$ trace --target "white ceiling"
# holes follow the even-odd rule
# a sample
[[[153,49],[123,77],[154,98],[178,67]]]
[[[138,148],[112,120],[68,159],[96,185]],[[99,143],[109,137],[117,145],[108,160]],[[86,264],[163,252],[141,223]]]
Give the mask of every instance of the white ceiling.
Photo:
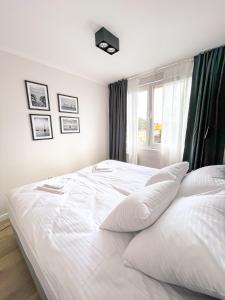
[[[96,81],[104,84],[142,72],[184,58],[192,56],[205,49],[219,46],[225,43],[225,0],[110,0],[0,0],[0,49],[20,55]],[[120,39],[120,52],[111,56],[95,47],[94,33],[103,25]]]

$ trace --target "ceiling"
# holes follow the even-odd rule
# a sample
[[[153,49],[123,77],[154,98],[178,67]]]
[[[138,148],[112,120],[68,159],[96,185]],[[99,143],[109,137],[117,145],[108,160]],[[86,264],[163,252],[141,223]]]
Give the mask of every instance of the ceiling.
[[[158,67],[180,59],[192,56],[203,50],[225,44],[225,0],[105,0],[0,0],[0,49],[28,58],[95,81],[104,84]],[[95,47],[94,33],[103,26],[120,38],[120,52],[112,56]]]

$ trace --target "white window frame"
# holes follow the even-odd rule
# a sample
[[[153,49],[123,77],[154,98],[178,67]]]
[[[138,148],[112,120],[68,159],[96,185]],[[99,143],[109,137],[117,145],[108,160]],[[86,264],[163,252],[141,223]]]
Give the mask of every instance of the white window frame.
[[[162,82],[157,82],[150,84],[140,87],[139,88],[139,92],[143,91],[147,91],[147,134],[146,132],[147,138],[146,145],[139,145],[139,149],[144,150],[160,150],[161,144],[159,143],[153,143],[154,138],[153,133],[153,121],[154,111],[153,92],[154,88],[162,85]]]
[[[154,113],[154,88],[163,86],[162,85],[162,83],[156,82],[158,83],[154,83],[149,86],[149,93],[151,96],[149,100],[151,104],[151,122],[150,127],[151,125],[150,136],[150,144],[149,144],[151,149],[160,150],[161,144],[162,143],[154,143],[154,134],[153,136],[154,130],[153,126],[154,124],[154,119],[153,121]]]

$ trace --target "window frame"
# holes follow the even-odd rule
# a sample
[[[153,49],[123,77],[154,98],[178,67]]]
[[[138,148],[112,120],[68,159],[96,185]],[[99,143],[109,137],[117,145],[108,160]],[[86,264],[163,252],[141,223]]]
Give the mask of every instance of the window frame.
[[[153,123],[154,111],[154,88],[162,86],[162,82],[157,82],[139,87],[139,91],[137,92],[147,91],[147,128],[146,137],[147,135],[146,145],[143,145],[139,144],[138,147],[141,150],[155,150],[159,151],[161,146],[161,143],[154,143],[154,137],[153,133],[154,131],[153,127],[154,121]]]
[[[151,149],[158,150],[161,148],[161,143],[157,143],[153,142],[154,140],[154,105],[154,89],[157,88],[164,86],[162,85],[163,84],[158,82],[156,83],[151,84],[149,88],[150,88],[149,93],[151,93],[151,100],[150,98],[151,106],[151,113],[152,117],[151,118],[151,122],[150,141],[149,145]]]

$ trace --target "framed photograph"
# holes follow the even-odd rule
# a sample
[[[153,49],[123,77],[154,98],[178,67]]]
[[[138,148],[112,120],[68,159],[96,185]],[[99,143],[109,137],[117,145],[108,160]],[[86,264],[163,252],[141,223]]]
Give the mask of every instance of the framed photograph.
[[[44,84],[33,82],[25,80],[26,91],[27,95],[28,105],[29,109],[38,110],[45,110],[49,111],[50,109],[49,99],[48,90],[48,86]]]
[[[33,140],[38,140],[53,139],[53,133],[52,128],[51,117],[52,116],[48,115],[30,114],[31,127],[32,131]]]
[[[61,132],[62,134],[67,133],[80,133],[80,124],[79,117],[60,117],[60,124]]]
[[[61,94],[57,94],[58,98],[59,112],[63,112],[70,113],[78,114],[79,113],[78,98],[79,97],[75,97]]]

